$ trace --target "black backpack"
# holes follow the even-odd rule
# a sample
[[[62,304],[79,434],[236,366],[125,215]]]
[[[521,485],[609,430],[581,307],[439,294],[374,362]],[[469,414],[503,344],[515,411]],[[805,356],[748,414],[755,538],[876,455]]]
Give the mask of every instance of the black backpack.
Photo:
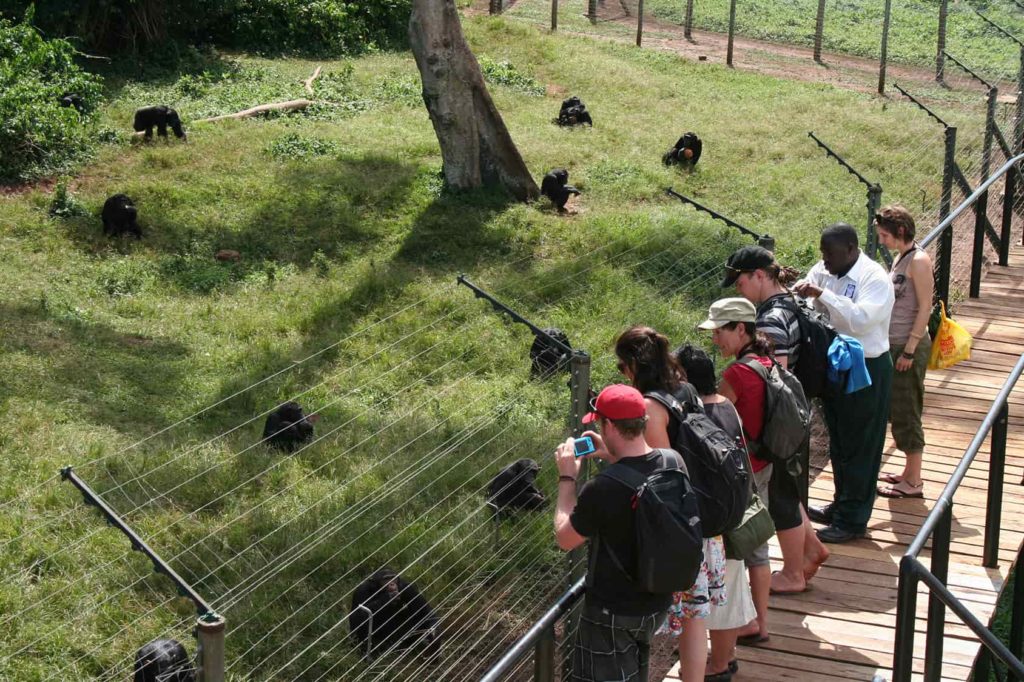
[[[770,370],[753,356],[746,356],[739,361],[758,375],[765,384],[765,398],[762,430],[758,439],[747,438],[748,444],[756,455],[765,460],[784,464],[800,454],[810,435],[811,408],[797,377],[774,361]]]
[[[751,474],[746,450],[738,439],[732,438],[705,414],[688,409],[673,394],[663,391],[653,391],[643,395],[664,405],[670,414],[669,436],[672,447],[682,455],[697,498],[704,537],[709,538],[717,536],[738,526],[750,502],[751,492]]]
[[[799,303],[791,296],[773,298],[771,307],[783,307],[796,315],[800,331],[799,354],[795,367],[788,368],[800,380],[806,399],[831,397],[838,394],[841,386],[828,381],[829,368],[828,351],[837,334],[825,316],[807,305]]]
[[[667,450],[656,450],[661,460],[658,468],[647,476],[625,466],[613,464],[599,474],[616,481],[634,491],[633,506],[635,515],[636,553],[636,564],[630,568],[624,567],[609,545],[605,548],[616,567],[630,578],[636,588],[645,592],[663,594],[689,589],[695,582],[703,560],[703,539],[697,499],[692,488],[684,463],[677,453]],[[591,564],[588,577],[594,576],[595,563],[600,547],[600,536],[597,536],[591,557]]]

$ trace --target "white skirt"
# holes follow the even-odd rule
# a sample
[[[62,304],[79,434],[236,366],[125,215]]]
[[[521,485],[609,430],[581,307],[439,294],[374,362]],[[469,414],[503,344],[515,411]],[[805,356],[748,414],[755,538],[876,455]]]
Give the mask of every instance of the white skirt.
[[[722,630],[742,627],[756,618],[756,611],[753,603],[746,569],[742,560],[734,560],[728,559],[726,563],[726,593],[728,597],[725,604],[712,606],[710,615],[706,621],[707,630]]]

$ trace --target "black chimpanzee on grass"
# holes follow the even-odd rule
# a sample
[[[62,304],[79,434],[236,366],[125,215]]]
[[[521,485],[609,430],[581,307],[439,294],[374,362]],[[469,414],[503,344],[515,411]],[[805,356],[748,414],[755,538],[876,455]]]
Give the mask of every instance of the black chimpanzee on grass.
[[[539,510],[546,506],[546,496],[536,487],[535,480],[540,467],[535,460],[523,458],[505,467],[493,478],[488,487],[488,502],[497,508],[500,513],[510,514],[517,510]]]
[[[435,631],[439,621],[433,610],[414,584],[406,581],[389,568],[385,567],[375,572],[360,584],[353,592],[349,617],[350,636],[353,642],[367,656],[393,648],[405,649],[420,644],[426,645],[429,653],[436,653],[439,642]]]
[[[663,155],[663,164],[670,165],[678,164],[685,167],[693,168],[699,160],[702,153],[703,142],[694,132],[686,132],[675,144],[672,148]]]
[[[565,348],[553,342],[552,337],[571,349],[570,341],[564,331],[558,328],[545,328],[541,330],[546,334],[536,334],[529,352],[531,363],[531,374],[545,376],[567,369],[571,355]]]
[[[175,110],[165,105],[147,107],[136,110],[134,117],[133,127],[136,132],[145,132],[145,137],[147,141],[152,139],[152,130],[156,126],[158,135],[167,140],[167,126],[171,128],[177,138],[187,141],[187,136],[182,126],[180,118]]]
[[[541,194],[551,200],[553,204],[557,207],[559,212],[565,212],[565,205],[571,195],[579,195],[580,191],[573,186],[567,184],[568,180],[568,170],[559,168],[553,170],[543,177],[541,188]]]
[[[73,108],[80,114],[85,114],[85,101],[78,93],[64,93],[59,100],[60,106],[67,108]]]
[[[585,105],[578,96],[573,96],[564,100],[561,105],[559,115],[556,121],[559,126],[571,126],[587,124],[593,127],[592,118]]]
[[[141,240],[142,233],[137,221],[137,210],[131,199],[126,194],[116,194],[106,199],[102,212],[102,218],[104,233],[109,236],[121,236],[125,234],[131,234]]]
[[[268,415],[264,427],[262,439],[268,444],[280,450],[291,453],[302,444],[312,440],[314,433],[314,423],[319,415],[305,416],[301,404],[290,400],[280,406]]]
[[[183,645],[174,639],[158,639],[149,642],[139,649],[135,658],[133,682],[196,682],[196,672]]]

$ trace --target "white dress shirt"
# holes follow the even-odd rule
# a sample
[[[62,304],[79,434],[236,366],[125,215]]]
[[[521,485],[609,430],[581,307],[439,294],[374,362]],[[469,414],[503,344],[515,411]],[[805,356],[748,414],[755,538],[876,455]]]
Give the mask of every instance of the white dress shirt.
[[[822,294],[814,302],[815,308],[828,313],[830,321],[838,332],[854,337],[862,344],[866,358],[876,358],[889,351],[888,334],[891,314],[895,299],[893,286],[890,277],[880,265],[861,252],[853,267],[842,277],[836,277],[826,270],[822,261],[814,265],[808,273],[806,281],[822,289]]]

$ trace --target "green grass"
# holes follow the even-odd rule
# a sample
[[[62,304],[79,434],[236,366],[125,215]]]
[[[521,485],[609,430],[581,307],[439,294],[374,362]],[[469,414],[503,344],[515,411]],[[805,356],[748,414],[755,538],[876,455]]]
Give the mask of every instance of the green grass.
[[[461,271],[539,324],[562,326],[576,345],[593,353],[595,386],[616,379],[609,344],[626,325],[649,322],[677,341],[703,340],[693,327],[716,295],[720,264],[745,238],[663,195],[669,185],[778,240],[781,260],[804,267],[814,260],[817,231],[834,220],[864,224],[863,189],[805,138],[815,129],[895,199],[927,214],[937,205],[942,149],[933,123],[912,107],[813,84],[789,83],[612,44],[545,35],[511,20],[480,18],[466,24],[475,51],[502,66],[491,91],[534,176],[563,165],[582,192],[577,215],[560,216],[544,203],[520,205],[489,191],[455,197],[441,190],[436,136],[418,98],[416,66],[407,54],[379,54],[327,65],[319,96],[338,103],[295,116],[192,125],[193,119],[299,95],[311,61],[243,59],[210,67],[208,76],[132,82],[112,79],[104,118],[110,129],[127,130],[133,108],[144,103],[172,103],[185,118],[191,144],[130,145],[117,135],[72,182],[69,191],[87,214],[53,219],[48,189],[0,197],[0,308],[0,455],[6,466],[0,485],[0,678],[14,680],[120,678],[138,645],[165,632],[188,643],[192,607],[64,483],[49,480],[68,463],[229,619],[228,658],[233,679],[357,679],[358,661],[344,640],[349,590],[385,562],[417,580],[452,629],[443,660],[426,672],[390,671],[383,678],[440,679],[449,665],[471,676],[542,610],[564,586],[564,560],[552,546],[548,513],[505,524],[495,548],[481,492],[499,466],[522,456],[540,459],[542,488],[555,490],[550,452],[565,432],[569,398],[564,378],[531,380],[526,355],[532,337],[454,284]],[[257,445],[264,410],[295,396],[322,416],[317,443],[289,457]],[[139,206],[142,242],[103,238],[97,216],[106,196],[125,191]],[[661,166],[660,154],[686,128],[701,131],[706,155],[692,176]],[[567,93],[583,95],[597,120],[594,129],[564,130],[550,123]],[[970,130],[981,113],[951,98],[941,110]],[[240,251],[240,263],[219,263],[211,257],[220,248]],[[529,78],[552,91],[541,96]]]

